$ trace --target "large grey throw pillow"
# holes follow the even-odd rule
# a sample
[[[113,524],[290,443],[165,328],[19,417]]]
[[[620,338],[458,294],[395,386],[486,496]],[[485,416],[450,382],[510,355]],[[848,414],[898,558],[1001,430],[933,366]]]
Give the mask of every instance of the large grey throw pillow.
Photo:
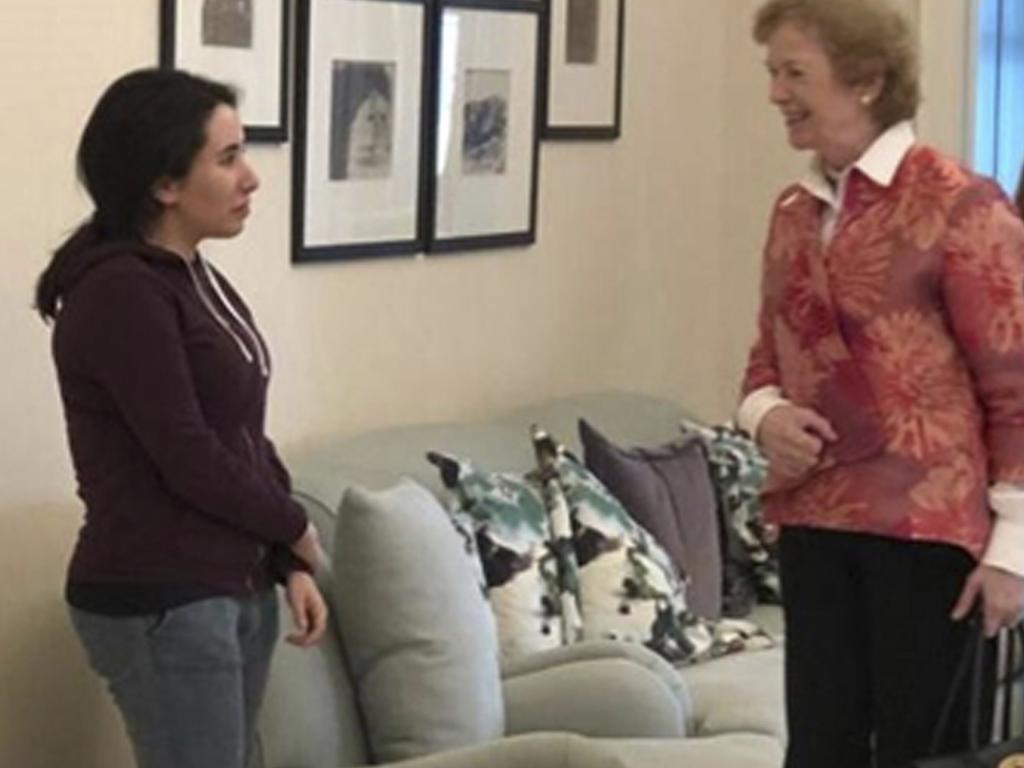
[[[498,738],[504,733],[504,714],[498,658],[498,642],[493,616],[486,602],[472,537],[459,532],[437,500],[425,488],[407,480],[382,493],[351,487],[344,496],[337,521],[330,596],[365,722],[374,762],[391,762]]]
[[[585,419],[580,419],[579,431],[586,466],[624,506],[632,518],[653,535],[669,554],[678,571],[688,578],[687,607],[698,616],[714,619],[720,617],[722,606],[722,561],[715,496],[703,443],[699,436],[693,435],[653,448],[621,448],[606,438]]]

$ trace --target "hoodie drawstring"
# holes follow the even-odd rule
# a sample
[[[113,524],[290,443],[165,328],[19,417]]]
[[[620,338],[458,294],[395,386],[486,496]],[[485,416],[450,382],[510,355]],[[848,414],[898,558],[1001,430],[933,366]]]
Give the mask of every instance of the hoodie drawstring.
[[[234,330],[229,322],[220,314],[210,298],[204,290],[191,262],[186,260],[185,264],[201,302],[214,319],[235,342],[247,363],[254,363],[253,354]],[[255,334],[242,319],[226,299],[212,272],[202,259],[196,256],[218,296],[235,319],[251,338],[256,339]],[[269,370],[263,350],[262,345],[256,341],[255,346],[257,353],[256,361],[263,377],[269,377]]]
[[[265,378],[270,375],[269,357],[261,339],[252,326],[247,323],[227,297],[215,273],[204,260],[200,258],[199,262],[219,299],[239,325],[245,332],[251,341],[255,350],[259,368]]]

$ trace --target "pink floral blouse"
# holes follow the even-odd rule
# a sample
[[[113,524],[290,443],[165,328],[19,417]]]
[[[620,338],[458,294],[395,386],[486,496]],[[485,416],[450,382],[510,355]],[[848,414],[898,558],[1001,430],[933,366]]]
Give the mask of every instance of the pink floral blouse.
[[[856,168],[850,172],[841,216],[828,243],[821,239],[822,203],[800,185],[785,189],[776,205],[764,256],[759,335],[751,351],[743,386],[744,395],[767,386],[777,386],[788,400],[817,410],[834,425],[841,439],[827,447],[818,468],[802,485],[764,497],[769,521],[955,544],[980,557],[993,524],[985,495],[990,482],[1024,482],[1024,226],[999,188],[930,148],[917,145],[908,151],[888,188],[875,183]]]

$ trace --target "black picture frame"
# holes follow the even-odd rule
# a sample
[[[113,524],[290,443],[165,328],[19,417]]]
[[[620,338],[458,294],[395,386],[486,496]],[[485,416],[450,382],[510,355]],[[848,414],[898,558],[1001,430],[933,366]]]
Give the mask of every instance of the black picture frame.
[[[545,45],[544,56],[544,122],[543,135],[546,140],[569,140],[604,141],[617,139],[621,136],[626,0],[544,0]],[[571,62],[568,25],[570,4],[579,2],[598,8],[600,23],[590,30],[592,38],[574,46],[582,53]],[[608,31],[608,36],[600,38],[597,29]]]
[[[288,118],[291,0],[237,0],[238,16],[229,15],[231,0],[159,0],[159,65],[164,68],[177,68],[227,83],[238,89],[239,108],[248,141],[254,143],[284,143],[290,135]]]
[[[426,250],[425,205],[429,193],[426,164],[429,160],[428,131],[423,130],[429,119],[433,0],[298,0],[296,24],[295,106],[292,169],[292,262],[299,264],[414,255]]]
[[[543,0],[440,0],[435,4],[431,47],[434,55],[430,100],[433,112],[426,137],[432,150],[425,222],[428,255],[485,249],[528,246],[536,240],[539,167],[542,109]],[[473,32],[458,40],[445,37],[467,26]],[[504,123],[504,131],[492,129],[495,123]],[[446,23],[446,17],[458,18],[458,23]],[[456,61],[454,73],[445,68]]]

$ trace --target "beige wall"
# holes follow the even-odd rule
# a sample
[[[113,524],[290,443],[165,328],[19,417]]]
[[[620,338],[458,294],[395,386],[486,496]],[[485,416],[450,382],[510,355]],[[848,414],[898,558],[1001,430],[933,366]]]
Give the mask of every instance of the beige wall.
[[[238,240],[209,247],[208,253],[235,279],[251,302],[275,350],[277,369],[272,396],[271,430],[285,449],[337,430],[350,431],[388,423],[467,416],[537,398],[586,389],[625,387],[675,397],[711,419],[728,413],[751,330],[760,243],[771,197],[803,162],[787,151],[779,122],[766,103],[760,52],[748,40],[748,20],[755,0],[629,0],[623,139],[615,143],[556,143],[543,146],[538,243],[527,249],[423,259],[294,268],[288,262],[289,148],[252,147],[251,156],[264,180],[248,230]],[[49,251],[87,207],[70,174],[76,134],[101,88],[118,73],[156,59],[156,0],[34,0],[0,7],[0,142],[2,162],[0,337],[4,382],[0,419],[6,437],[0,448],[0,764],[29,768],[59,765],[116,768],[130,764],[114,714],[67,628],[60,597],[63,568],[78,522],[45,329],[28,311],[32,284]]]
[[[964,160],[969,160],[969,111],[962,106],[970,103],[972,88],[970,81],[974,68],[965,64],[968,58],[968,32],[971,28],[971,14],[974,4],[969,0],[919,0],[919,5],[922,64],[923,103],[917,124],[919,132],[936,146]]]

